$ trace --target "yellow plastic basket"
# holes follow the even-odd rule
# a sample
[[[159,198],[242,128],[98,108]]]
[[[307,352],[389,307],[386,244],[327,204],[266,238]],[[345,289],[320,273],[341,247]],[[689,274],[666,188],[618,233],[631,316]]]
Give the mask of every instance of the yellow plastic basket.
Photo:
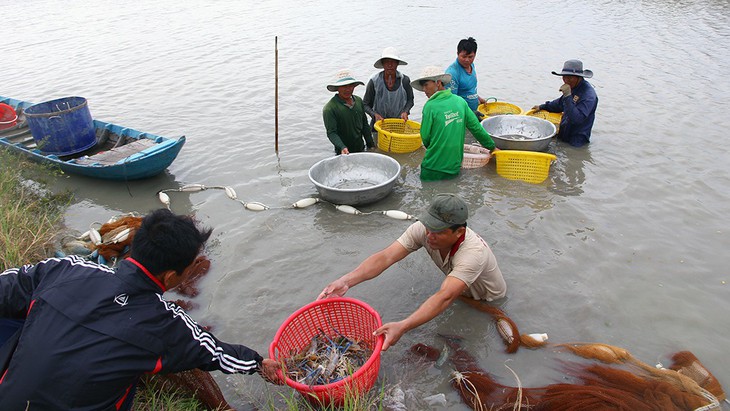
[[[420,133],[420,123],[409,120],[405,122],[401,119],[391,118],[387,118],[375,123],[374,127],[378,133],[378,148],[386,152],[401,153],[409,153],[419,149],[422,145]]]
[[[529,183],[538,184],[543,182],[548,176],[551,163],[556,160],[556,156],[552,154],[540,152],[512,150],[498,150],[493,153],[496,159],[496,169],[498,174],[505,178],[515,180],[521,180]]]
[[[506,102],[502,102],[498,101],[495,97],[486,98],[487,102],[478,106],[477,110],[483,114],[488,117],[490,116],[508,114],[514,114],[518,115],[523,113],[523,109],[516,105]],[[489,101],[493,99],[493,103]]]
[[[532,116],[544,119],[550,122],[556,126],[556,131],[559,127],[562,117],[562,113],[555,113],[549,112],[545,110],[541,110],[535,111],[531,110],[527,112],[526,111],[525,115]]]

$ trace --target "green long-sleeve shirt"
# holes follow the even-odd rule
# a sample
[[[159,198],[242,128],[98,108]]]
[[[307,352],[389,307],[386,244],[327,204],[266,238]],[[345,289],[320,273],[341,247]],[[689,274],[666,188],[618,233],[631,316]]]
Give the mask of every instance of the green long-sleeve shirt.
[[[323,108],[323,118],[327,136],[334,146],[336,154],[340,154],[342,150],[346,147],[351,153],[364,151],[366,146],[370,148],[374,146],[371,130],[366,117],[363,102],[360,97],[353,95],[354,103],[352,107],[347,106],[336,94],[330,100]]]
[[[463,158],[463,149],[465,138],[465,129],[469,129],[480,144],[491,151],[496,147],[490,136],[481,125],[479,121],[464,99],[451,93],[449,89],[438,91],[431,96],[424,106],[422,112],[421,137],[426,150],[421,167],[427,169],[453,175],[459,174]]]

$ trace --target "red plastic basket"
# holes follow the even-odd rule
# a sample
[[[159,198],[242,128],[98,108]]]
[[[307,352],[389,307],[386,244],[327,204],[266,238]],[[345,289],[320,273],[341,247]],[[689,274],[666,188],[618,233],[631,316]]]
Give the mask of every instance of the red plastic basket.
[[[380,364],[380,355],[384,338],[380,336],[373,336],[373,331],[382,325],[381,319],[378,313],[363,301],[345,297],[338,297],[315,301],[299,309],[284,322],[277,332],[269,349],[269,356],[280,362],[309,346],[313,337],[318,334],[320,329],[329,336],[342,335],[360,342],[373,349],[371,356],[363,365],[350,376],[331,384],[311,386],[299,383],[287,377],[285,379],[286,384],[295,389],[312,404],[326,406],[331,405],[342,406],[345,396],[369,391],[373,386],[378,376]]]
[[[0,103],[0,130],[10,128],[16,125],[18,118],[17,114],[13,108],[13,107],[4,103]]]

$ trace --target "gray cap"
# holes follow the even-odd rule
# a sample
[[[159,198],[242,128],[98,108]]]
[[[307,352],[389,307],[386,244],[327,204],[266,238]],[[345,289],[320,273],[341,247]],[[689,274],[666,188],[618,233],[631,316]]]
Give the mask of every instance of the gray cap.
[[[453,194],[437,194],[425,213],[418,219],[430,232],[438,232],[455,225],[460,225],[466,223],[468,216],[468,208],[466,203],[459,197]]]

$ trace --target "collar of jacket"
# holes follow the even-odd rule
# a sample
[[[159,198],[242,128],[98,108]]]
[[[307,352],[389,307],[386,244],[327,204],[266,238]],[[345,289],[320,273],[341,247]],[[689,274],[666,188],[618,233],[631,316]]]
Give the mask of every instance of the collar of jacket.
[[[446,89],[435,92],[429,99],[430,100],[441,99],[449,97],[452,93],[450,89],[446,88]]]
[[[136,272],[140,273],[154,283],[163,293],[167,290],[163,283],[156,277],[145,267],[142,264],[130,257],[124,260],[132,265],[136,267]]]

